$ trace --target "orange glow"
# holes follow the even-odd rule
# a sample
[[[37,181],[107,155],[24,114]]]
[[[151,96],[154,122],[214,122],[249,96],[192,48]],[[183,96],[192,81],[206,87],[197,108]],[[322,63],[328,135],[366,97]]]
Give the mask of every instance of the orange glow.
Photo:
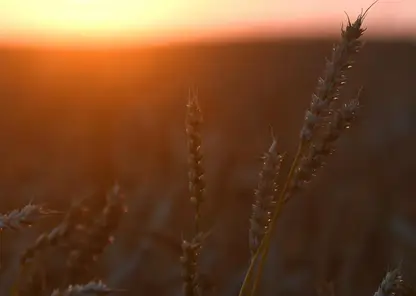
[[[369,6],[375,0],[293,0],[289,1],[277,0],[246,1],[236,0],[204,0],[200,1],[182,0],[0,0],[0,42],[35,43],[63,43],[68,42],[84,43],[100,41],[109,41],[114,44],[126,41],[183,40],[212,36],[268,32],[283,34],[290,34],[298,32],[316,32],[319,26],[321,31],[331,27],[337,33],[340,21],[345,19],[344,10],[354,16],[362,9]],[[373,27],[372,31],[386,32],[394,34],[406,31],[415,32],[416,24],[414,17],[416,10],[416,0],[381,0],[372,10],[366,25]],[[378,23],[375,27],[372,23]]]
[[[138,0],[134,1],[112,0],[38,0],[34,1],[20,0],[7,0],[0,4],[1,15],[3,19],[0,23],[3,35],[10,35],[33,39],[46,36],[53,39],[67,39],[73,37],[105,38],[125,35],[137,30],[142,31],[153,30],[180,22],[184,2],[169,0]]]
[[[5,7],[1,7],[3,13],[5,8],[8,13],[3,15],[13,16],[13,23],[30,26],[33,29],[52,31],[83,32],[112,32],[128,30],[129,28],[138,26],[142,28],[158,26],[179,16],[175,12],[181,8],[177,1],[157,1],[159,0],[145,1],[89,0],[39,0],[35,1],[19,0],[11,0]]]

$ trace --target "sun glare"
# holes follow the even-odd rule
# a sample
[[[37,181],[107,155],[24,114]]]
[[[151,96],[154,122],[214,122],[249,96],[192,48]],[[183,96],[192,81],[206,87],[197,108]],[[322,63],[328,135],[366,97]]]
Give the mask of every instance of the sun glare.
[[[97,36],[110,36],[115,34],[124,33],[135,30],[157,29],[159,27],[163,27],[170,23],[180,22],[181,8],[178,1],[166,0],[65,0],[39,0],[35,1],[19,0],[11,0],[9,1],[0,1],[0,9],[3,15],[7,19],[0,20],[0,24],[3,28],[8,26],[10,30],[26,35],[31,33],[57,36],[55,35],[75,34]]]
[[[346,11],[351,14],[371,4],[374,0],[293,0],[289,1],[277,0],[246,1],[236,0],[214,0],[206,1],[174,0],[0,0],[0,43],[49,44],[104,45],[117,46],[124,43],[170,42],[170,40],[181,40],[202,39],[206,37],[233,36],[240,34],[257,34],[268,33],[288,35],[301,31],[315,33],[319,27],[320,32],[329,27],[329,23],[338,23],[345,15],[341,12]],[[398,4],[381,1],[372,10],[367,23],[378,21],[382,25],[389,18],[388,29],[396,34],[407,28],[414,31],[415,23],[413,18],[416,7],[416,0],[402,0]]]

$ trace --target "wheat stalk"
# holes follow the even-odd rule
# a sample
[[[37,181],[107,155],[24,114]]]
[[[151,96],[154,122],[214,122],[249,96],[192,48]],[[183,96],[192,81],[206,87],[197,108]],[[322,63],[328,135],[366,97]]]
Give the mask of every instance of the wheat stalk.
[[[36,254],[44,252],[47,248],[52,247],[64,253],[67,258],[67,267],[63,275],[67,275],[67,281],[66,285],[78,283],[78,279],[84,276],[88,265],[94,262],[97,257],[104,249],[108,244],[111,239],[110,235],[117,227],[121,217],[125,210],[122,197],[119,191],[117,184],[107,196],[106,203],[99,206],[95,206],[98,199],[105,199],[100,196],[93,195],[83,199],[79,202],[73,204],[61,223],[51,230],[40,235],[32,246],[28,247],[21,256],[20,261],[20,276],[18,289],[21,295],[31,295],[38,285],[38,281],[34,280],[38,277],[36,270],[30,270],[30,266],[29,261],[34,261]],[[45,291],[49,288],[62,286],[61,284],[53,283],[45,283],[42,287],[38,287],[41,291]]]
[[[83,229],[82,234],[78,239],[71,244],[71,250],[69,253],[67,262],[68,268],[69,282],[74,283],[82,276],[85,270],[88,270],[88,266],[95,261],[109,243],[113,241],[112,233],[117,229],[121,219],[126,210],[118,184],[117,183],[107,195],[107,203],[99,216],[90,227]]]
[[[202,164],[203,157],[201,150],[202,143],[201,128],[203,120],[201,111],[196,94],[190,92],[188,98],[186,122],[186,131],[188,143],[188,169],[190,200],[193,205],[195,210],[194,227],[194,233],[193,238],[189,241],[182,239],[182,255],[180,261],[182,266],[183,294],[186,296],[192,296],[201,295],[202,291],[202,286],[199,279],[198,262],[203,240],[206,236],[201,230],[200,223],[200,207],[204,200],[205,187],[204,174],[204,168]]]
[[[205,186],[204,173],[205,171],[202,162],[203,156],[201,151],[202,143],[201,129],[203,121],[202,112],[196,95],[190,92],[187,106],[186,127],[186,131],[188,143],[188,171],[190,199],[195,208],[195,217],[194,221],[195,227],[194,235],[198,235],[200,231],[200,207],[204,200]]]
[[[313,163],[312,160],[317,160],[316,156],[321,156],[328,155],[324,149],[316,148],[325,141],[333,142],[333,137],[322,138],[322,128],[330,128],[333,136],[333,127],[339,128],[335,123],[340,118],[334,118],[334,109],[333,104],[339,97],[339,93],[341,88],[346,82],[345,72],[352,67],[352,59],[362,46],[362,42],[359,40],[365,31],[362,27],[363,21],[367,15],[368,9],[357,17],[356,21],[352,23],[349,18],[346,28],[341,28],[341,42],[333,48],[333,52],[330,60],[327,60],[324,75],[319,80],[316,94],[313,95],[310,108],[306,112],[304,124],[301,130],[298,149],[283,187],[280,192],[276,207],[271,218],[270,225],[256,253],[252,258],[238,296],[246,295],[249,291],[251,282],[258,257],[260,257],[260,261],[250,294],[252,296],[256,294],[257,289],[270,244],[271,237],[276,224],[277,219],[284,205],[301,185],[313,175],[314,171],[310,169],[309,174],[305,175],[305,169]],[[348,110],[355,111],[358,105],[354,102],[344,106],[337,110],[336,114],[343,114],[347,115]],[[307,157],[312,154],[312,159]],[[322,164],[322,159],[318,163]]]

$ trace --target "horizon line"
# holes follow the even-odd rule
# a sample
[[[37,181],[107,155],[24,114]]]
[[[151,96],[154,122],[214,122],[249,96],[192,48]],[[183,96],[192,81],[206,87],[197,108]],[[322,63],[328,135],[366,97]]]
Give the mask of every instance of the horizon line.
[[[264,26],[248,28],[231,28],[212,30],[184,30],[178,29],[169,32],[161,30],[136,31],[120,33],[114,36],[90,36],[76,33],[53,37],[47,34],[30,34],[24,38],[18,38],[6,37],[0,38],[0,48],[75,48],[86,49],[90,48],[97,49],[116,49],[120,48],[164,46],[187,44],[240,42],[262,40],[314,39],[330,39],[339,38],[341,26],[341,22],[338,29],[329,28],[326,23],[310,25],[308,30],[304,30],[306,24],[290,25],[279,28],[268,26]],[[386,25],[380,24],[378,26],[371,25],[364,35],[362,39],[375,40],[403,40],[416,41],[416,28],[410,26],[393,30]]]

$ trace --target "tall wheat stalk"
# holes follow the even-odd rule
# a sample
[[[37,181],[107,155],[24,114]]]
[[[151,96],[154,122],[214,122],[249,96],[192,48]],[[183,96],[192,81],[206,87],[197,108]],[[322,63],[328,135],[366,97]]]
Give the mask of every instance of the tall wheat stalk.
[[[182,255],[180,259],[182,266],[183,292],[184,296],[197,296],[202,295],[202,286],[200,280],[200,274],[198,270],[198,261],[203,241],[206,235],[201,230],[201,206],[204,200],[205,189],[204,170],[202,163],[203,156],[201,151],[202,141],[201,129],[203,120],[202,114],[196,94],[190,91],[187,105],[186,128],[186,132],[188,143],[188,172],[190,200],[195,209],[194,218],[194,231],[192,239],[189,241],[182,238]]]
[[[341,40],[333,49],[331,59],[326,61],[324,75],[318,81],[317,91],[312,95],[310,107],[306,112],[303,126],[300,133],[300,140],[297,151],[288,174],[279,195],[276,205],[264,236],[256,252],[252,257],[238,296],[250,295],[254,296],[256,294],[276,223],[284,204],[300,189],[309,182],[323,164],[323,159],[333,153],[334,144],[344,129],[349,128],[354,119],[359,106],[359,91],[357,98],[339,107],[335,106],[340,97],[340,91],[346,82],[346,71],[352,67],[354,57],[359,51],[362,46],[360,39],[365,30],[361,27],[369,10],[377,1],[365,11],[359,14],[356,20],[352,23],[349,18],[346,28],[341,28]],[[254,276],[255,268],[258,262],[257,272]]]

